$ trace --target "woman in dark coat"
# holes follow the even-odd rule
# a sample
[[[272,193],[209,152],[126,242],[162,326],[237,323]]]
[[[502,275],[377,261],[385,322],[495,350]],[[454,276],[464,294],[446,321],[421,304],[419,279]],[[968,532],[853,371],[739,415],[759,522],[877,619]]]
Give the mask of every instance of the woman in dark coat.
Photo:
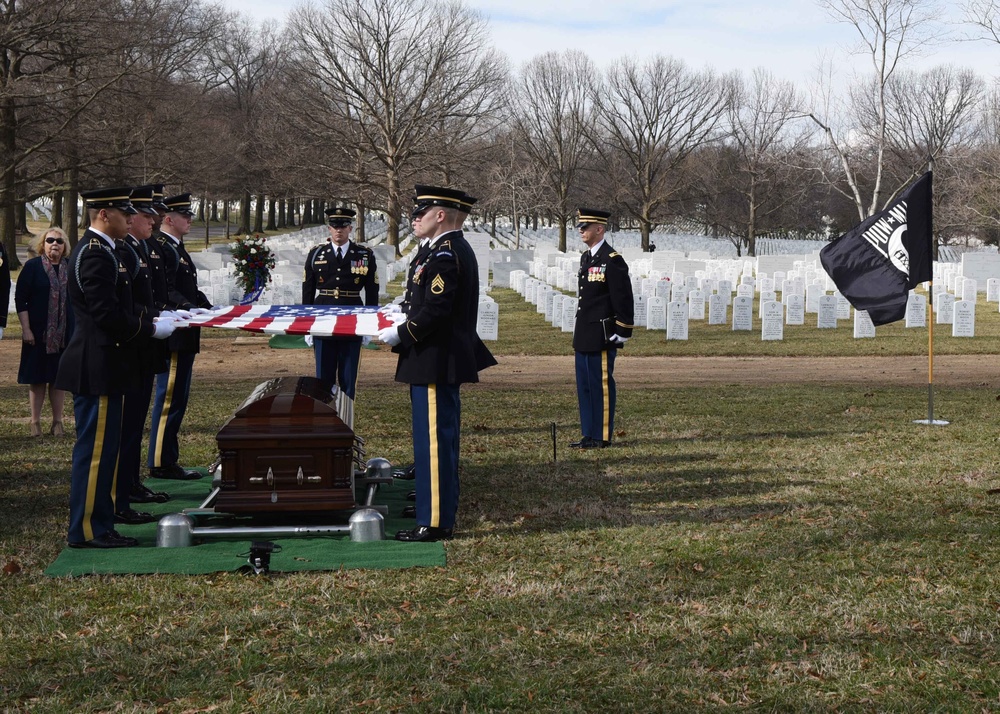
[[[22,348],[17,383],[29,384],[30,428],[32,437],[41,436],[41,413],[47,389],[53,415],[53,421],[49,433],[59,437],[64,435],[63,421],[64,391],[53,387],[60,358],[69,340],[73,327],[73,320],[68,298],[67,281],[73,278],[68,273],[68,263],[62,259],[69,254],[66,236],[62,229],[53,227],[43,232],[33,247],[37,256],[27,261],[18,276],[15,289],[15,305],[22,329]]]

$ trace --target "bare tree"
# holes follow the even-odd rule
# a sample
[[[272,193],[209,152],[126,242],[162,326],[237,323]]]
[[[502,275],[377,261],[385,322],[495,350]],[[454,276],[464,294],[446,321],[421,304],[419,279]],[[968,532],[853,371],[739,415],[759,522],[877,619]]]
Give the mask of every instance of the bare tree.
[[[596,79],[596,72],[590,59],[580,51],[570,50],[561,54],[550,52],[535,57],[524,66],[514,95],[516,107],[515,124],[527,154],[537,164],[544,177],[540,187],[559,225],[559,250],[566,251],[567,225],[576,208],[573,201],[577,178],[583,159],[589,152],[587,133],[592,128],[593,114],[591,105],[592,87]]]
[[[719,184],[729,187],[734,196],[735,210],[732,215],[731,233],[740,239],[737,248],[746,247],[748,255],[756,255],[756,239],[760,230],[772,227],[770,218],[783,215],[787,206],[799,202],[809,185],[794,168],[794,158],[804,149],[808,139],[808,133],[794,131],[795,120],[802,117],[796,108],[801,104],[791,82],[777,80],[768,70],[756,69],[749,79],[740,78],[727,112],[731,158],[726,175],[717,177]]]
[[[663,210],[676,186],[670,182],[675,170],[690,153],[705,143],[719,137],[716,130],[730,103],[732,84],[728,78],[718,78],[710,71],[692,71],[679,60],[658,56],[642,64],[630,59],[619,60],[608,69],[603,84],[596,85],[593,98],[597,119],[594,143],[606,162],[622,164],[618,167],[625,180],[613,196],[639,224],[643,250],[649,251],[650,234],[656,223],[664,217]]]
[[[818,0],[836,21],[851,25],[857,32],[858,40],[857,53],[866,55],[870,61],[873,80],[861,83],[872,95],[873,116],[870,124],[859,126],[857,117],[838,128],[835,115],[823,116],[817,110],[809,115],[826,136],[831,150],[835,152],[847,188],[841,188],[836,176],[828,176],[826,180],[854,202],[860,221],[872,215],[894,196],[884,197],[883,181],[888,138],[888,112],[887,99],[889,83],[906,59],[919,53],[942,36],[939,8],[933,0]],[[855,143],[859,134],[864,134],[868,143],[859,150]],[[864,195],[866,181],[870,187],[868,197]],[[872,174],[868,178],[861,175],[866,169]]]
[[[435,2],[427,0],[327,0],[322,10],[306,5],[295,8],[289,17],[287,38],[295,71],[315,100],[301,121],[310,123],[315,133],[344,141],[352,141],[381,166],[380,187],[385,198],[389,243],[398,247],[403,190],[402,182],[420,168],[419,157],[441,150],[442,131],[466,131],[466,136],[486,128],[477,121],[494,113],[505,99],[506,63],[500,54],[488,48],[488,30],[485,18],[457,1]]]

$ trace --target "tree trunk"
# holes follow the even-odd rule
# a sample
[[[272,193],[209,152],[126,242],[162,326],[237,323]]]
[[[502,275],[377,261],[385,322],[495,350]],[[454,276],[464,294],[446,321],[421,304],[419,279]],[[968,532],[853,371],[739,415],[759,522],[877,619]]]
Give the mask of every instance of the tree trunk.
[[[247,235],[250,233],[251,207],[251,195],[249,191],[244,191],[241,196],[240,209],[240,223],[237,232],[240,235]]]
[[[387,243],[395,248],[395,255],[400,258],[401,255],[399,248],[400,216],[400,190],[398,174],[390,170],[388,177],[387,216]]]
[[[281,229],[285,228],[287,226],[286,219],[286,200],[281,198],[278,202],[278,211],[276,228]]]
[[[639,225],[641,237],[641,247],[644,252],[650,252],[650,246],[651,222],[647,216],[639,216]]]
[[[67,234],[69,242],[69,251],[78,243],[79,235],[80,217],[79,213],[78,194],[79,169],[74,155],[68,169],[64,173],[64,180],[67,186],[63,194],[63,228]]]
[[[360,202],[356,204],[357,209],[355,243],[362,243],[367,240],[366,225],[366,206]]]
[[[303,202],[303,210],[300,225],[304,226],[313,223],[312,214],[312,201],[306,198]]]
[[[63,190],[58,190],[52,193],[52,210],[51,214],[50,227],[62,227],[63,219]]]
[[[277,230],[276,219],[276,201],[272,198],[268,198],[268,221],[265,230],[270,231]]]
[[[256,199],[256,208],[254,222],[254,233],[260,234],[264,231],[263,227],[264,223],[263,219],[266,204],[266,200],[264,196],[259,193]]]
[[[561,252],[566,252],[567,242],[567,219],[560,211],[559,219],[559,231],[558,250]]]
[[[211,203],[211,209],[210,214],[212,222],[219,222],[218,211],[218,202],[213,200]]]

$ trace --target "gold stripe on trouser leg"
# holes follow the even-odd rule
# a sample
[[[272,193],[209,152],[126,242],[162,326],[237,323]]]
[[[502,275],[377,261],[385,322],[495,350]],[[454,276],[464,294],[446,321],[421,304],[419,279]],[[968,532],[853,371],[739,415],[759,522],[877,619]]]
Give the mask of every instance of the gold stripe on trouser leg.
[[[169,360],[168,381],[164,396],[164,400],[159,417],[157,433],[156,446],[153,462],[155,467],[162,467],[162,450],[164,437],[175,384],[178,361],[178,352],[171,352]]]
[[[436,385],[428,385],[427,392],[430,470],[431,516],[429,525],[434,528],[439,527],[440,521],[440,470],[438,441]]]
[[[602,352],[602,362],[601,369],[603,401],[603,414],[602,437],[605,441],[611,441],[610,426],[610,399],[608,361],[608,353],[606,350]]]
[[[84,539],[88,541],[94,538],[91,522],[94,509],[100,464],[103,453],[103,448],[106,426],[108,407],[108,396],[100,396],[98,403],[98,414],[91,459],[89,468],[85,507],[82,522]]]

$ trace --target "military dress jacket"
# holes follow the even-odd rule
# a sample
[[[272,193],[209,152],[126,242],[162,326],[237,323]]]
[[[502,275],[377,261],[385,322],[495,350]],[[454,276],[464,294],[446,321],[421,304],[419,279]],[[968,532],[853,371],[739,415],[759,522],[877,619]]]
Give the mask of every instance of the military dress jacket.
[[[606,242],[601,245],[596,255],[592,256],[589,249],[583,253],[578,279],[578,305],[573,340],[573,349],[578,352],[598,352],[617,347],[608,340],[613,335],[630,338],[634,324],[634,304],[632,286],[627,265],[623,257]]]
[[[161,312],[156,305],[153,290],[152,271],[148,257],[149,251],[148,240],[142,241],[128,234],[119,246],[118,255],[132,277],[133,308],[138,316],[151,320]],[[165,351],[162,341],[149,338],[138,343],[140,372],[146,377],[163,371],[167,368]]]
[[[167,310],[172,310],[178,307],[170,298],[170,290],[168,285],[167,266],[163,247],[155,235],[143,242],[150,279],[152,295],[157,313]]]
[[[54,387],[77,394],[91,396],[118,395],[139,385],[138,349],[141,342],[153,335],[154,327],[150,318],[138,314],[133,304],[132,277],[128,269],[104,238],[91,230],[87,230],[71,254],[67,264],[69,300],[75,316],[75,330],[60,360]]]
[[[461,231],[453,231],[441,235],[424,256],[418,258],[407,287],[411,302],[405,322],[398,326],[400,342],[393,350],[399,355],[395,380],[410,384],[459,384],[479,381],[478,372],[497,363],[478,335],[479,271],[474,252]]]
[[[211,308],[212,304],[198,288],[197,279],[197,270],[182,241],[176,241],[168,235],[161,232],[158,237],[158,242],[163,258],[169,299],[175,308],[189,310],[193,308]],[[200,348],[200,327],[177,329],[167,340],[167,349],[171,352],[199,353]]]
[[[7,326],[11,283],[10,270],[10,266],[6,250],[0,241],[0,328],[6,328]]]
[[[349,241],[344,246],[346,252],[343,258],[338,258],[335,245],[330,241],[312,248],[306,258],[302,287],[302,304],[331,305],[378,306],[379,288],[376,258],[372,250]]]

